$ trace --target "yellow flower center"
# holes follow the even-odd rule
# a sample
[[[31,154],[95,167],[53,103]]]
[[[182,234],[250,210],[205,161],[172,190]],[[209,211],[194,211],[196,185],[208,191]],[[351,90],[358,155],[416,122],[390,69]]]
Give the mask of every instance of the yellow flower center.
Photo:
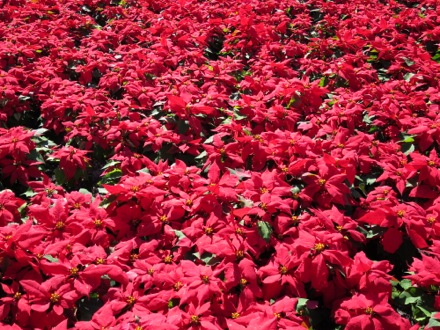
[[[436,222],[436,218],[432,216],[431,216],[427,218],[427,222],[431,225],[435,223]]]
[[[368,307],[365,309],[365,313],[370,315],[374,314],[372,313],[374,312],[372,307]]]
[[[15,300],[19,300],[21,298],[22,294],[23,293],[18,292],[17,291],[14,295],[13,299]]]
[[[238,312],[234,312],[231,314],[231,318],[233,319],[237,319],[240,315]]]
[[[191,323],[196,324],[200,322],[200,320],[199,316],[195,315],[192,315],[191,318]]]
[[[54,292],[56,293],[52,293],[50,296],[50,301],[53,303],[57,303],[60,299],[61,296],[58,293]]]
[[[200,277],[202,281],[204,284],[208,284],[209,282],[209,276],[205,275],[201,275]]]
[[[318,182],[319,185],[321,186],[325,185],[326,181],[325,179],[319,179]]]
[[[279,267],[279,270],[280,274],[284,275],[287,274],[288,270],[289,269],[285,266],[283,265]]]
[[[172,263],[173,259],[173,256],[169,255],[165,257],[164,257],[163,261],[168,264]]]
[[[211,235],[214,231],[212,227],[206,227],[205,226],[204,231],[207,235]]]
[[[180,281],[179,281],[175,283],[174,286],[173,285],[175,291],[179,291],[183,286],[183,283]]]
[[[321,243],[316,243],[314,246],[314,250],[318,252],[320,252],[325,249],[325,244]]]
[[[69,269],[70,274],[73,276],[77,276],[79,271],[80,270],[76,267],[72,267],[74,268]]]
[[[95,227],[100,228],[98,227],[102,227],[103,223],[102,220],[98,219],[97,218],[94,222]]]
[[[129,295],[126,299],[126,302],[131,305],[135,303],[136,299],[136,298],[130,295],[130,297]]]

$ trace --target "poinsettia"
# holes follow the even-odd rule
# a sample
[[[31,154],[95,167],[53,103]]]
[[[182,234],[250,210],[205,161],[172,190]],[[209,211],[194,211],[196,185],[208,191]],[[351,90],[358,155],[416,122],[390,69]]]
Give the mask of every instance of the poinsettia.
[[[133,1],[9,1],[2,3],[0,13],[0,163],[0,271],[2,328],[99,329],[104,327],[138,330],[142,328],[169,329],[263,329],[337,328],[408,328],[436,325],[438,315],[426,316],[439,307],[434,272],[440,251],[438,180],[439,65],[437,4],[435,0],[384,2],[331,2],[320,0],[236,3],[154,0],[142,7]],[[418,299],[413,309],[399,302],[409,279],[430,299]]]
[[[318,202],[323,203],[326,198],[335,202],[336,203],[345,205],[350,202],[347,198],[349,190],[344,181],[347,179],[347,174],[342,172],[334,165],[324,159],[320,160],[318,159],[316,163],[318,174],[310,172],[304,173],[302,177],[307,186],[299,193],[301,198],[308,202],[312,201],[312,200],[315,195],[324,193],[326,195],[321,195],[322,197],[318,199]]]
[[[85,170],[87,167],[90,159],[86,156],[88,152],[87,150],[80,150],[71,146],[67,147],[63,147],[58,150],[54,151],[51,155],[51,159],[59,159],[60,161],[59,165],[67,179],[68,180],[72,179],[75,175],[77,169]]]
[[[422,255],[422,259],[414,259],[409,271],[414,273],[404,277],[409,279],[421,286],[426,287],[430,285],[438,285],[439,281],[438,273],[435,270],[440,262],[437,257],[431,257],[427,255]]]
[[[386,298],[381,299],[374,295],[372,289],[368,295],[356,294],[351,298],[346,300],[341,303],[339,308],[335,312],[335,319],[337,323],[345,325],[346,330],[347,329],[408,329],[412,328],[409,321],[400,316],[387,302]]]
[[[296,275],[296,271],[301,262],[298,253],[301,251],[289,251],[288,246],[280,246],[277,251],[276,258],[267,265],[260,268],[259,273],[262,279],[264,295],[266,299],[271,298],[277,298],[282,291],[291,295],[299,297],[305,297],[306,295],[304,286]]]
[[[20,281],[20,285],[23,287],[24,291],[27,295],[32,310],[39,312],[44,312],[52,309],[57,315],[61,315],[64,311],[64,309],[72,308],[78,296],[78,295],[72,287],[70,283],[66,283],[64,276],[55,276],[42,283],[29,279]]]
[[[9,190],[3,190],[0,194],[0,222],[2,226],[4,226],[10,223],[19,221],[20,217],[19,209],[25,202],[21,199],[15,196],[13,192]]]

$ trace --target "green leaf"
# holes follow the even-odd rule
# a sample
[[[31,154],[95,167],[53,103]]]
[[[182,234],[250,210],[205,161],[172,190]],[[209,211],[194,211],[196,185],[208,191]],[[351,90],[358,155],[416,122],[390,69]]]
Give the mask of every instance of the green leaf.
[[[28,204],[26,202],[22,204],[17,210],[23,217],[25,214],[25,210]]]
[[[234,118],[237,120],[242,120],[247,119],[247,116],[245,115],[240,114],[239,110],[238,112],[239,109],[236,109],[234,106]]]
[[[309,300],[310,299],[302,298],[298,298],[298,301],[296,305],[296,311],[298,312],[302,310],[307,308],[307,303]]]
[[[184,233],[183,232],[178,230],[174,230],[175,235],[178,237],[178,241],[179,241],[184,238],[186,237]]]
[[[415,145],[412,143],[404,143],[403,145],[402,143],[401,149],[404,154],[407,155],[415,151]]]
[[[80,193],[86,195],[91,195],[91,192],[84,188],[81,188],[77,191]]]
[[[416,307],[423,312],[426,316],[431,317],[431,315],[434,314],[423,307],[419,305]]]
[[[103,165],[102,170],[104,170],[110,167],[112,167],[120,164],[120,162],[118,161],[113,160],[111,161],[104,166]]]
[[[403,300],[405,305],[413,304],[418,302],[420,299],[420,297],[416,297],[412,296],[409,292],[405,291],[399,295],[399,299],[401,299]]]
[[[27,154],[27,159],[28,159],[44,163],[44,160],[42,156],[38,150],[36,149],[32,149],[28,155]]]
[[[33,191],[33,190],[29,188],[27,191],[22,194],[24,196],[28,198],[30,198],[36,195],[37,193]]]
[[[99,299],[99,293],[95,292],[91,292],[89,296],[90,299]]]
[[[373,125],[373,127],[372,125],[368,131],[368,133],[373,133],[377,131],[380,131],[381,130],[379,126]]]
[[[403,59],[405,62],[407,66],[411,66],[415,64],[415,62],[410,59],[406,57],[403,57]]]
[[[33,130],[34,135],[32,136],[40,136],[44,134],[49,130],[45,128],[38,128],[40,129]]]
[[[373,121],[375,116],[373,115],[374,116],[369,116],[367,112],[363,117],[363,122],[367,124],[372,124],[372,120]]]
[[[99,206],[103,208],[106,208],[108,206],[117,199],[117,196],[110,196],[110,197],[103,199],[103,200],[100,204]]]
[[[57,184],[60,185],[64,184],[66,181],[66,179],[63,171],[59,168],[56,168],[58,169],[55,169],[54,173],[56,181]]]
[[[412,73],[408,73],[404,75],[404,80],[408,82],[412,79],[411,78],[416,74]]]
[[[433,328],[440,327],[440,320],[434,318],[430,318],[430,319],[425,329],[429,329]]]
[[[371,239],[381,235],[385,232],[385,229],[378,226],[371,226],[371,228],[366,232],[368,232],[366,236],[367,239]]]
[[[318,84],[321,87],[325,87],[327,85],[328,81],[328,77],[326,76],[325,76],[321,78]]]
[[[404,279],[399,283],[401,287],[405,290],[410,289],[408,288],[412,287],[412,283],[411,280],[407,279]]]
[[[411,143],[415,141],[413,136],[408,136],[403,140],[400,142]]]
[[[58,262],[58,258],[53,257],[50,255],[44,255],[43,258],[44,258],[50,262],[53,263]]]
[[[105,188],[101,187],[98,187],[98,193],[104,195],[108,194],[108,192]]]
[[[296,99],[292,97],[289,101],[287,105],[287,108],[289,108],[296,103],[297,100]]]
[[[372,177],[368,176],[365,180],[366,185],[372,185],[376,183],[376,177]]]
[[[207,252],[205,252],[200,256],[200,260],[204,261],[207,265],[211,260],[211,259],[215,257],[215,255],[211,253]]]
[[[116,168],[111,171],[103,176],[102,179],[97,183],[101,185],[104,184],[113,184],[119,182],[119,180],[122,176],[123,173],[122,172],[119,168]]]
[[[170,308],[170,309],[174,307],[179,306],[180,302],[180,298],[173,298],[168,301],[168,308]]]
[[[252,135],[251,131],[247,130],[249,129],[243,128],[243,131],[246,135],[251,136]]]
[[[264,221],[258,221],[257,224],[260,236],[267,242],[269,242],[272,234],[273,230],[271,226],[268,222]]]

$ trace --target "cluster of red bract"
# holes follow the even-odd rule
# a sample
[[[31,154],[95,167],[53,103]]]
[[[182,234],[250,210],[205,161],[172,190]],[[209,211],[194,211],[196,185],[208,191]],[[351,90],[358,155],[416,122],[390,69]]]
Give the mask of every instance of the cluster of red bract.
[[[0,327],[4,329],[323,329],[426,329],[440,327],[440,5],[438,0],[345,1],[303,0],[236,1],[158,0],[2,0],[0,6]]]

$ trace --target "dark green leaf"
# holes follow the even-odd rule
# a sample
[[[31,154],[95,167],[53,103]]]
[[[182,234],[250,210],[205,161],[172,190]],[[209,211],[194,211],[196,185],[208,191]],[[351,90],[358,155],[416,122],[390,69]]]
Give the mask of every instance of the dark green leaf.
[[[100,185],[105,184],[113,184],[117,183],[122,176],[122,172],[120,169],[116,168],[111,171],[103,176],[101,180],[99,182]]]

